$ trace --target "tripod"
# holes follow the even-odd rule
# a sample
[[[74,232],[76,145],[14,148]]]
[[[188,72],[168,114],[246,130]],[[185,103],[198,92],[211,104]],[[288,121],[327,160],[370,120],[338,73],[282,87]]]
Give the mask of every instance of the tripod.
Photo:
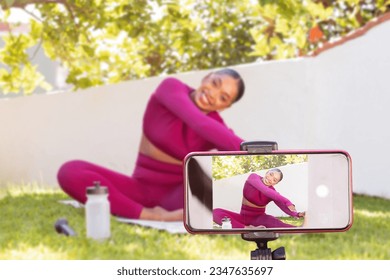
[[[268,242],[275,240],[279,238],[279,234],[274,232],[252,232],[250,233],[244,233],[241,235],[243,240],[250,241],[254,241],[257,245],[257,249],[251,251],[251,260],[285,260],[286,258],[285,247],[280,247],[273,251],[268,247]],[[276,142],[268,141],[250,141],[241,143],[240,149],[243,151],[248,151],[248,153],[268,153],[278,149],[278,146]]]
[[[257,249],[251,251],[250,260],[285,260],[286,258],[285,247],[280,247],[272,251],[268,246],[268,242],[278,239],[279,234],[272,232],[254,232],[252,233],[246,233],[242,234],[242,239],[249,241],[254,241],[257,245]]]

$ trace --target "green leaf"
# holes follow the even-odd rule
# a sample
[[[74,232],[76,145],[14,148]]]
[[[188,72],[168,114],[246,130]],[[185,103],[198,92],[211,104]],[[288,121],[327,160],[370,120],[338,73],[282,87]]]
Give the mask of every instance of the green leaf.
[[[92,47],[88,45],[83,44],[82,46],[81,46],[84,51],[87,55],[87,56],[92,57],[94,57],[95,51],[96,50]]]
[[[307,41],[307,31],[302,29],[301,27],[297,28],[296,27],[295,31],[293,35],[296,40],[297,44],[297,46],[299,49],[303,49]]]

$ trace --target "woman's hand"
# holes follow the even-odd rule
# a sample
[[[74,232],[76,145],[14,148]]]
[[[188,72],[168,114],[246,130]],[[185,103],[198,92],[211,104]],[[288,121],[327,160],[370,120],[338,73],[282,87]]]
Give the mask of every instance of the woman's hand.
[[[295,206],[296,205],[290,205],[289,204],[288,209],[293,212],[297,212]]]
[[[305,217],[305,212],[299,212],[298,215],[298,217]]]
[[[296,207],[295,209],[295,205],[289,205],[288,207],[290,211],[295,212],[297,212]],[[298,212],[298,216],[300,218],[305,217],[305,212]]]

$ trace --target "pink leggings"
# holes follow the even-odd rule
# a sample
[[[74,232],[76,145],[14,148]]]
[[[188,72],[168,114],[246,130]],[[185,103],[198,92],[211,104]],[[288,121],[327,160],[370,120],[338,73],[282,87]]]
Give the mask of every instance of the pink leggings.
[[[271,215],[265,214],[265,208],[258,208],[242,205],[240,213],[233,212],[225,209],[217,208],[213,210],[213,218],[214,222],[220,225],[222,224],[222,219],[225,217],[229,217],[231,221],[233,228],[243,228],[250,225],[255,226],[263,226],[267,228],[283,228],[296,227],[294,226],[283,222]]]
[[[139,153],[137,160],[135,169],[131,177],[88,162],[79,160],[70,161],[61,166],[57,176],[59,184],[64,191],[73,198],[82,203],[86,203],[86,188],[93,185],[94,181],[99,181],[102,186],[108,187],[110,205],[112,214],[117,216],[135,219],[139,218],[143,206],[148,208],[158,206],[162,207],[170,211],[183,208],[183,170],[181,165],[167,164],[153,159]]]

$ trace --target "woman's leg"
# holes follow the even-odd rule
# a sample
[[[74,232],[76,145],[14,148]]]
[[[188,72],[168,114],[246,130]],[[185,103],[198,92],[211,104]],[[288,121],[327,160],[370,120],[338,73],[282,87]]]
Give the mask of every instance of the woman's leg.
[[[272,216],[267,214],[265,214],[265,208],[259,208],[251,207],[246,205],[242,205],[240,213],[241,217],[242,215],[242,220],[245,225],[250,226],[258,227],[260,226],[268,228],[278,228],[295,227],[295,226],[288,224],[287,224]]]
[[[246,226],[245,225],[242,220],[242,216],[238,213],[223,209],[219,208],[217,208],[213,210],[213,221],[218,224],[221,225],[222,225],[222,219],[226,217],[230,218],[232,226],[232,228],[243,228]]]
[[[141,185],[143,193],[147,193],[148,203],[147,207],[159,206],[169,211],[182,210],[183,208],[184,197],[183,174],[183,170],[181,165],[171,164],[158,161],[142,154],[139,154],[137,159],[135,168],[131,177]]]
[[[256,226],[264,226],[267,228],[292,228],[297,226],[285,223],[273,216],[266,214],[262,214],[264,215],[258,216],[255,220],[254,218],[253,225]]]
[[[108,198],[110,202],[111,212],[114,215],[130,218],[139,218],[144,205],[139,202],[145,201],[145,196],[141,191],[141,187],[133,178],[113,171],[88,162],[79,160],[70,161],[61,166],[57,175],[58,181],[62,189],[70,196],[82,203],[86,203],[86,187],[93,186],[95,181],[99,181],[101,185],[107,187],[109,194]]]

